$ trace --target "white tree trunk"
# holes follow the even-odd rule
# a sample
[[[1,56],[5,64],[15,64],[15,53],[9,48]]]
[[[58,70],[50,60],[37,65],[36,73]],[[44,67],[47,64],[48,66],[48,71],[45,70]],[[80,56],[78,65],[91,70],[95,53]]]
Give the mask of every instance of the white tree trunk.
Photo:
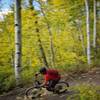
[[[89,10],[89,0],[85,0],[86,12],[86,20],[87,32],[87,58],[89,66],[91,63],[91,59],[90,54],[91,56],[90,47],[90,23]]]
[[[97,22],[96,15],[96,0],[94,0],[94,27],[93,40],[93,47],[96,48],[96,20]]]
[[[20,74],[21,60],[21,0],[15,0],[15,72],[16,84],[19,85],[20,83]]]

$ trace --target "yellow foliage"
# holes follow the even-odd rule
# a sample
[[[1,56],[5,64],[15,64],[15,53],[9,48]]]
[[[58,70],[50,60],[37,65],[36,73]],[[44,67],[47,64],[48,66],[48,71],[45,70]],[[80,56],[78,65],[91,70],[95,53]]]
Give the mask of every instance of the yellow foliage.
[[[35,59],[32,60],[32,67],[37,67],[39,64],[39,60],[35,58]]]
[[[58,6],[62,5],[64,3],[63,0],[53,0],[51,1],[53,5]]]

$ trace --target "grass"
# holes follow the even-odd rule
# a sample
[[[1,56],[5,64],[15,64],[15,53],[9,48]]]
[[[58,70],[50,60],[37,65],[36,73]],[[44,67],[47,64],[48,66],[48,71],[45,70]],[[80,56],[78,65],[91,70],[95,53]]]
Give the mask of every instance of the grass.
[[[68,96],[67,100],[100,100],[100,87],[98,86],[96,86],[88,84],[83,84],[81,85],[80,85],[73,87],[73,91],[78,91],[78,93],[70,95],[71,96]]]

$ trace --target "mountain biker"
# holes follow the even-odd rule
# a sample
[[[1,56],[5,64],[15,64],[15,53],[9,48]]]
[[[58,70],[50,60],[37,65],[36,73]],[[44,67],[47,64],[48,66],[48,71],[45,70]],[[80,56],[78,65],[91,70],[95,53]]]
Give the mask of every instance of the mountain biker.
[[[38,76],[36,75],[41,74],[44,76],[44,81],[42,85],[43,86],[45,86],[48,91],[53,91],[53,90],[55,86],[59,81],[61,77],[58,71],[53,69],[46,69],[45,67],[41,67],[43,68],[40,68],[40,70],[38,74],[35,75]]]

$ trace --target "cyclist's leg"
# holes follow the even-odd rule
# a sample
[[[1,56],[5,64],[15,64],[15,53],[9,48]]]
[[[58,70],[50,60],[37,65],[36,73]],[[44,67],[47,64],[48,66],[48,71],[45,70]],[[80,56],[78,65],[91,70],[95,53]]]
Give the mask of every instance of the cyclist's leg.
[[[48,86],[49,90],[53,91],[56,85],[59,81],[61,79],[56,79],[58,80],[50,80]]]
[[[48,82],[48,86],[45,88],[49,91],[53,91],[57,83],[58,83],[60,79],[55,79],[57,80],[49,80]]]
[[[52,80],[50,80],[49,79],[48,84],[46,88],[48,91],[52,91],[51,87],[52,83]]]
[[[55,88],[56,84],[58,83],[60,79],[56,79],[58,80],[52,80],[51,88]]]

